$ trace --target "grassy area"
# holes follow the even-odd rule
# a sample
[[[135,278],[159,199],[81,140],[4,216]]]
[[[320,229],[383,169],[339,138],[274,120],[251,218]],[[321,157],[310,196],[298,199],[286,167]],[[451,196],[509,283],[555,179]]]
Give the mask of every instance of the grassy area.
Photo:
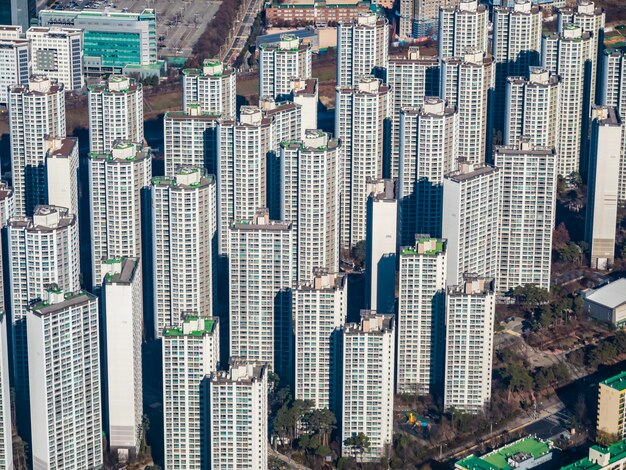
[[[144,97],[144,118],[147,119],[153,118],[168,111],[182,110],[183,101],[182,96],[182,87],[174,91]]]

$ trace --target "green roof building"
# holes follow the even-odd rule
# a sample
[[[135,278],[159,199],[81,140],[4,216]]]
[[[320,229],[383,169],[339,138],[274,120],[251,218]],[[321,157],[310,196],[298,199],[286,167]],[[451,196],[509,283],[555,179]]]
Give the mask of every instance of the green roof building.
[[[462,460],[455,463],[455,469],[460,470],[509,470],[532,469],[552,460],[551,442],[547,441],[543,441],[529,436],[502,447],[480,457],[472,455]]]
[[[589,455],[585,458],[561,468],[561,470],[602,470],[606,469],[617,470],[622,470],[626,468],[626,439],[607,447],[603,447],[595,445],[589,448]]]

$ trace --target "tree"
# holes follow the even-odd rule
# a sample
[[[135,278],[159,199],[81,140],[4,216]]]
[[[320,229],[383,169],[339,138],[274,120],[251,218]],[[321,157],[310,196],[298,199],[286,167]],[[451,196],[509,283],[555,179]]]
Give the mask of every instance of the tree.
[[[507,379],[509,391],[525,392],[532,390],[533,382],[532,378],[526,369],[514,364],[509,364],[504,373],[505,378]]]
[[[572,242],[568,242],[568,243],[559,249],[557,251],[560,259],[565,262],[576,262],[580,261],[581,257],[581,248],[577,244]]]
[[[554,230],[553,235],[553,246],[555,250],[564,246],[570,242],[570,236],[565,223],[561,222]]]
[[[362,466],[364,459],[364,455],[366,451],[370,448],[370,439],[362,432],[347,438],[344,441],[344,445],[350,446],[352,452],[356,455],[357,453],[360,455],[361,465]]]
[[[366,254],[366,244],[365,240],[360,240],[352,249],[352,256],[356,265],[363,268],[365,264]]]
[[[527,284],[518,286],[512,289],[511,293],[517,303],[520,303],[526,310],[533,310],[549,301],[550,297],[548,291],[533,284]]]
[[[606,431],[598,430],[596,434],[596,441],[600,446],[607,447],[614,443],[618,442],[619,438],[616,434],[607,432]]]
[[[319,434],[321,440],[321,444],[327,446],[329,445],[329,441],[330,435],[336,426],[337,421],[333,412],[326,408],[324,409],[314,409],[307,417],[307,421],[312,432]]]

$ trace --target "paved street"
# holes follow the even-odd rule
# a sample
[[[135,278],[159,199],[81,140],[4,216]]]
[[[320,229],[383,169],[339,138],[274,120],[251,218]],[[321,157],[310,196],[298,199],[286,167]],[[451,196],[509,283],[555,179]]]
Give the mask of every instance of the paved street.
[[[242,20],[237,22],[235,26],[237,30],[236,34],[233,37],[230,46],[226,51],[224,55],[223,60],[225,63],[232,64],[239,55],[249,36],[251,34],[252,26],[257,15],[262,8],[263,4],[263,0],[248,0],[248,5]]]

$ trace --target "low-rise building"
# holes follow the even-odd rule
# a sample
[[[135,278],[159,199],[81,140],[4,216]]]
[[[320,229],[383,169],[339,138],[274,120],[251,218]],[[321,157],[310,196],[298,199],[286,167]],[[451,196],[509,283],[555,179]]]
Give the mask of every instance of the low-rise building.
[[[606,322],[618,327],[622,327],[626,326],[626,278],[622,278],[597,289],[591,290],[583,294],[585,298],[585,308],[589,315],[600,321]]]
[[[596,431],[617,436],[617,438],[622,439],[626,437],[626,427],[624,422],[626,419],[626,410],[624,406],[626,399],[626,371],[599,383],[597,422]]]
[[[531,436],[528,436],[506,445],[480,457],[471,455],[466,458],[455,463],[455,470],[502,470],[521,469],[525,470],[534,468],[544,464],[552,460],[553,455],[550,441],[546,441],[540,440]]]
[[[321,25],[334,24],[344,21],[349,21],[356,18],[361,14],[366,13],[370,11],[370,2],[368,1],[345,3],[338,1],[333,2],[319,1],[314,0],[310,3],[273,2],[265,9],[266,17],[266,21],[269,26],[274,25],[299,25],[310,24]]]
[[[625,440],[606,447],[595,445],[589,448],[589,456],[569,465],[563,467],[559,470],[622,470],[626,469],[626,440]]]

